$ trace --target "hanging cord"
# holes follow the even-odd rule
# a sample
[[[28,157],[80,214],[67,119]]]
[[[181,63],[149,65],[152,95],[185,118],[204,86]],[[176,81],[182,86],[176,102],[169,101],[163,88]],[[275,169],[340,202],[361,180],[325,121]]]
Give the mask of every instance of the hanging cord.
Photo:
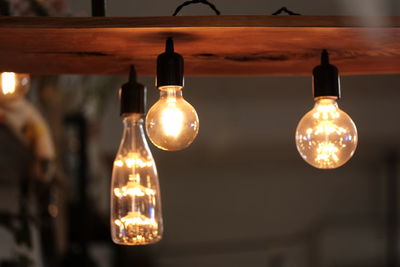
[[[193,4],[201,3],[206,5],[210,7],[216,14],[216,15],[220,15],[220,11],[217,9],[215,5],[206,0],[193,0],[191,1],[187,1],[178,6],[173,14],[173,16],[176,16],[180,11],[183,7]]]
[[[296,13],[294,12],[289,10],[285,7],[283,7],[281,8],[280,9],[273,13],[271,14],[274,15],[279,15],[284,12],[285,13],[287,13],[289,15],[293,15],[297,16],[302,14]]]

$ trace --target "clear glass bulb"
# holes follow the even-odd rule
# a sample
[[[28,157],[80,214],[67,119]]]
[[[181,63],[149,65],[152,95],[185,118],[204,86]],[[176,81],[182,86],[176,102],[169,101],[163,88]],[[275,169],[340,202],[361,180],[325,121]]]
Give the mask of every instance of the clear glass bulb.
[[[6,100],[19,98],[24,96],[27,92],[29,88],[30,84],[30,79],[29,74],[20,74],[12,72],[3,72],[1,73],[0,74],[0,100]]]
[[[112,175],[111,198],[111,228],[112,238],[115,243],[123,245],[144,245],[154,243],[158,241],[162,238],[163,230],[162,213],[158,177],[155,163],[145,138],[143,126],[144,120],[142,114],[130,114],[129,116],[125,116],[123,120],[124,127],[122,140],[117,154],[114,163]]]
[[[164,86],[159,88],[160,90],[160,100],[154,104],[148,112],[146,119],[146,128],[148,136],[154,145],[161,149],[170,151],[181,150],[189,146],[197,136],[199,128],[199,120],[195,108],[185,100],[182,95],[182,86]]]
[[[306,114],[300,121],[297,127],[296,134],[296,142],[297,148],[300,154],[305,161],[316,168],[325,169],[331,169],[339,167],[346,163],[352,156],[356,150],[358,138],[356,126],[350,117],[343,111],[339,109],[335,98],[326,97],[317,99],[314,108]]]

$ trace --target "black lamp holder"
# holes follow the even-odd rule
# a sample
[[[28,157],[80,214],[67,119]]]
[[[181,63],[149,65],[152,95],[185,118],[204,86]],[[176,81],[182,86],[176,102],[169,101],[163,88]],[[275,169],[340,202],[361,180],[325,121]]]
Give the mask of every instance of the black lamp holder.
[[[321,64],[317,66],[313,69],[313,94],[314,98],[325,97],[333,97],[340,98],[341,94],[339,73],[337,67],[329,63],[329,56],[328,52],[325,48],[321,54]]]
[[[183,57],[179,54],[174,52],[174,45],[172,37],[168,37],[166,41],[166,45],[165,52],[159,55],[157,59],[157,70],[156,87],[158,88],[164,86],[184,86],[184,61]]]
[[[129,81],[121,86],[120,93],[120,112],[121,116],[136,113],[141,114],[145,114],[146,102],[146,90],[145,86],[137,82],[137,76],[135,68],[132,64],[130,70],[129,77]]]

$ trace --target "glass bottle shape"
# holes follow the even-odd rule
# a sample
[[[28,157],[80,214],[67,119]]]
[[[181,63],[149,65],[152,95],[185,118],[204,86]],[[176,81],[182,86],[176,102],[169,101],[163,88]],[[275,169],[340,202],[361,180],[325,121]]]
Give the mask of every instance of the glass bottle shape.
[[[142,114],[130,114],[123,117],[123,122],[124,128],[121,143],[113,165],[111,193],[111,228],[112,238],[115,243],[123,245],[143,245],[155,243],[161,239],[163,234],[163,226],[159,185],[158,177],[155,163],[148,145],[146,141],[143,127],[144,119]]]

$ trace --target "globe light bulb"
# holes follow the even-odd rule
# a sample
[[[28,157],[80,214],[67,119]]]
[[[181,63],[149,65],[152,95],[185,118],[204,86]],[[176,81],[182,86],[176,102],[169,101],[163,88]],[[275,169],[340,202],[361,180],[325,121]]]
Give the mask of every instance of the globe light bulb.
[[[346,163],[353,155],[356,149],[358,139],[356,126],[350,117],[338,107],[337,103],[335,98],[321,98],[316,100],[314,108],[305,115],[300,121],[297,127],[296,134],[296,142],[297,148],[300,154],[305,161],[316,168],[325,169],[331,169],[339,167]]]
[[[184,78],[183,74],[184,68],[184,58],[179,54],[174,52],[174,44],[172,38],[167,38],[166,43],[165,52],[159,55],[157,59],[157,73],[156,86],[160,91],[160,98],[150,109],[146,117],[146,128],[148,136],[153,144],[159,148],[164,150],[171,151],[181,150],[189,146],[197,136],[199,128],[199,120],[195,109],[182,97],[182,90],[184,82]]]
[[[144,130],[144,100],[143,87],[136,88],[138,84],[128,83],[123,86],[121,96],[121,111],[123,118],[123,137],[113,165],[111,192],[111,215],[110,222],[111,226],[112,240],[116,243],[122,245],[143,245],[155,243],[162,238],[163,230],[163,226],[160,195],[158,177],[155,163],[145,137]],[[137,97],[142,98],[137,101]]]
[[[11,72],[4,72],[0,73],[0,100],[6,101],[10,99],[14,99],[22,97],[25,95],[29,88],[30,83],[30,79],[29,74],[22,74]]]
[[[356,126],[350,117],[338,107],[337,100],[341,96],[339,73],[337,68],[329,63],[329,55],[327,51],[323,50],[321,56],[321,64],[314,68],[313,73],[313,92],[315,103],[314,108],[305,115],[300,121],[297,127],[295,137],[297,149],[301,156],[306,162],[315,167],[321,169],[333,169],[341,166],[347,162],[353,155],[357,146],[358,138]]]
[[[165,86],[160,88],[160,100],[154,104],[149,111],[146,118],[146,128],[148,136],[154,145],[161,149],[170,151],[183,149],[189,146],[197,136],[199,128],[199,121],[198,116],[194,108],[182,96],[182,86]]]

